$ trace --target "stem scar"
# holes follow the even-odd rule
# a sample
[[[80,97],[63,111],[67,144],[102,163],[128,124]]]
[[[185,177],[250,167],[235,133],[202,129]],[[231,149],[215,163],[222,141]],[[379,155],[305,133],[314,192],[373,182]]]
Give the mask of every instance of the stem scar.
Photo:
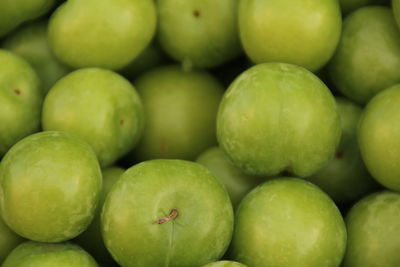
[[[176,218],[179,214],[178,210],[174,209],[172,209],[170,213],[167,217],[162,218],[158,220],[157,219],[157,224],[163,224],[167,222]]]

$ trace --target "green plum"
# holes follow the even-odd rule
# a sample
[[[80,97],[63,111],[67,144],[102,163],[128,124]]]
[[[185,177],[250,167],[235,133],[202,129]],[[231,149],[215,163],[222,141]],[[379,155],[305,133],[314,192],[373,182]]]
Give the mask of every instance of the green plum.
[[[199,67],[212,67],[217,66],[239,55],[241,51],[237,22],[238,0],[205,0],[201,1],[195,0],[157,0],[157,7],[159,18],[159,25],[157,37],[162,47],[171,57],[188,65],[193,65]]]
[[[335,100],[328,88],[314,74],[299,66],[283,63],[263,63],[249,69],[237,77],[225,93],[219,108],[217,119],[217,135],[220,146],[227,154],[234,164],[248,174],[263,176],[275,176],[284,170],[301,177],[308,177],[322,167],[333,155],[339,142],[341,131],[339,117]]]
[[[22,138],[40,130],[40,114],[42,105],[43,97],[38,76],[29,64],[20,57],[8,51],[0,49],[0,139],[0,157],[4,155],[9,148]]]
[[[31,64],[39,76],[42,82],[44,92],[46,93],[57,80],[69,72],[69,68],[58,61],[51,52],[47,39],[47,22],[43,21],[41,22],[32,23],[23,27],[8,37],[4,42],[3,47],[19,55]]]
[[[253,62],[257,63],[272,62],[281,62],[290,63],[302,66],[311,71],[316,71],[326,64],[332,56],[338,43],[340,38],[342,21],[338,0],[311,1],[307,0],[240,0],[239,9],[239,28],[240,36],[245,52]]]
[[[373,6],[361,8],[352,13],[344,19],[343,29],[343,33],[338,47],[334,56],[328,66],[328,70],[333,83],[348,98],[360,104],[365,104],[375,95],[384,89],[399,82],[400,82],[400,64],[400,33],[393,16],[391,9],[387,7]]]
[[[237,262],[229,261],[217,261],[219,262],[215,262],[204,265],[203,267],[248,267],[245,265]]]
[[[97,211],[95,216],[92,222],[87,229],[87,230],[77,237],[75,241],[94,256],[96,260],[102,263],[112,264],[113,260],[111,256],[105,247],[101,234],[101,225],[100,220],[101,210],[107,195],[110,191],[112,187],[124,172],[126,170],[116,167],[110,167],[102,170],[103,180],[103,187],[101,192]]]
[[[16,247],[22,242],[24,241],[24,239],[11,230],[4,222],[2,218],[0,216],[0,263],[2,263],[11,251]]]
[[[400,266],[400,256],[399,252],[400,248],[400,194],[387,191],[383,191],[368,196],[356,203],[351,209],[346,218],[346,223],[348,231],[348,245],[345,257],[343,263],[342,267],[396,267]]]
[[[400,166],[398,163],[400,156],[400,144],[398,141],[400,138],[400,126],[398,123],[400,119],[400,85],[398,84],[386,89],[374,97],[367,105],[360,120],[358,131],[358,137],[361,154],[367,168],[372,175],[379,183],[388,188],[396,191],[400,191]]]
[[[218,147],[211,147],[198,156],[196,160],[197,163],[201,164],[210,170],[216,177],[225,187],[230,196],[230,198],[234,207],[237,207],[242,199],[245,195],[262,181],[259,177],[255,177],[248,175],[244,173],[230,162],[229,159],[222,150]]]
[[[344,204],[353,202],[375,189],[377,185],[368,172],[362,159],[360,154],[356,135],[358,122],[362,112],[361,108],[345,98],[336,98],[338,106],[338,110],[341,122],[342,132],[341,140],[336,152],[336,156],[327,163],[328,164],[307,179],[316,184],[331,196],[336,203]]]
[[[126,79],[114,72],[108,70],[95,68],[88,68],[75,71],[65,76],[55,84],[46,97],[43,105],[42,122],[43,130],[54,130],[70,132],[80,137],[89,143],[96,153],[102,167],[109,166],[132,149],[138,141],[142,132],[144,121],[142,103],[135,89]]]
[[[142,137],[133,153],[135,159],[144,160],[159,158],[171,158],[192,160],[207,148],[216,145],[215,125],[217,110],[223,93],[223,89],[219,82],[212,76],[204,71],[185,71],[176,65],[160,67],[155,69],[140,76],[134,83],[137,88],[143,102],[146,123]]]
[[[140,163],[127,170],[112,188],[106,199],[102,213],[102,231],[105,244],[116,261],[124,267],[155,267],[172,266],[177,267],[200,266],[218,259],[224,254],[230,242],[233,228],[233,211],[228,194],[223,187],[211,173],[204,167],[196,163],[180,160],[159,159]]]
[[[339,0],[340,5],[343,13],[345,15],[350,13],[361,7],[371,5],[386,4],[390,1],[388,0]]]
[[[29,241],[20,245],[12,251],[3,264],[2,267],[54,267],[98,267],[98,265],[91,255],[90,255],[78,246],[72,243],[66,242],[67,243],[48,244]]]
[[[50,10],[52,6],[56,3],[56,0],[2,0],[0,3],[0,37],[4,36],[11,31],[24,22],[30,20],[34,19],[44,14]]]
[[[98,67],[107,68],[115,70],[120,69],[125,66],[141,53],[150,42],[155,32],[156,26],[156,12],[153,0],[70,0],[60,6],[52,16],[50,20],[48,33],[50,45],[56,55],[61,61],[74,68],[93,67]]]
[[[24,237],[35,241],[46,242],[60,242],[73,238],[85,230],[93,218],[101,189],[102,184],[100,167],[95,154],[89,145],[77,137],[61,132],[42,132],[27,137],[20,141],[10,149],[4,157],[0,165],[0,207],[2,216],[6,224],[14,231]]]
[[[232,243],[232,258],[251,267],[267,266],[286,267],[339,267],[345,252],[346,244],[346,228],[342,216],[332,200],[316,186],[306,181],[295,178],[280,178],[267,182],[256,188],[245,197],[240,205],[235,218],[235,228]]]

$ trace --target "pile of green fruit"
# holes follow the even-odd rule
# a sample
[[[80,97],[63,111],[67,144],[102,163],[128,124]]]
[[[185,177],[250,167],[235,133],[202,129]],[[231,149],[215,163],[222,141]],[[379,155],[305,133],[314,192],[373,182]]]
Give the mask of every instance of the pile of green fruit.
[[[400,0],[39,0],[0,0],[0,262],[2,267],[89,267],[103,266],[142,267],[400,267]]]

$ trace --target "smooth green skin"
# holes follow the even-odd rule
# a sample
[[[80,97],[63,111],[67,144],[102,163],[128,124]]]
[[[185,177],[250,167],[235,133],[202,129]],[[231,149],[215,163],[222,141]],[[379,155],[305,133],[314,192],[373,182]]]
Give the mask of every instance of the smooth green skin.
[[[332,56],[340,38],[342,21],[339,4],[337,0],[313,1],[307,0],[240,0],[239,9],[239,26],[240,38],[245,52],[253,62],[257,63],[270,62],[281,62],[290,63],[302,66],[312,71],[316,71],[326,64]]]
[[[15,248],[7,258],[1,267],[33,267],[37,266],[44,267],[98,267],[98,265],[91,255],[90,255],[78,246],[70,242],[54,244],[49,244],[27,241]]]
[[[2,263],[11,251],[16,247],[22,242],[24,241],[24,239],[11,230],[4,222],[2,218],[0,216],[0,263]]]
[[[196,160],[197,163],[201,164],[210,170],[220,182],[224,185],[226,189],[229,194],[231,200],[234,207],[238,206],[240,202],[247,193],[263,181],[263,180],[258,177],[254,177],[246,174],[232,164],[226,154],[218,147],[211,147],[199,155]]]
[[[399,82],[400,82],[400,73],[396,70],[400,69],[400,33],[395,22],[391,9],[387,7],[371,6],[358,9],[352,13],[344,20],[342,37],[335,54],[328,66],[328,70],[332,81],[342,94],[357,103],[361,104],[365,104],[375,95],[384,89]]]
[[[217,120],[217,135],[220,147],[225,151],[234,164],[248,174],[263,176],[271,176],[276,175],[285,170],[300,177],[308,177],[322,167],[333,155],[339,142],[341,130],[340,123],[335,100],[328,88],[312,73],[301,67],[283,63],[265,63],[254,66],[238,76],[225,93],[219,108]]]
[[[233,211],[228,194],[223,187],[211,173],[204,167],[196,163],[180,160],[152,160],[135,165],[126,171],[113,187],[107,197],[102,212],[102,231],[106,246],[117,262],[124,267],[170,267],[181,267],[200,266],[219,259],[225,252],[230,242],[233,228]],[[161,224],[157,224],[158,220],[169,215],[174,208],[180,213],[176,218]]]
[[[237,262],[229,261],[217,261],[219,262],[215,262],[204,265],[203,267],[248,267],[245,265]]]
[[[330,160],[324,167],[307,179],[317,185],[330,195],[331,198],[337,203],[349,203],[354,202],[373,190],[378,187],[376,183],[368,172],[362,160],[358,145],[357,136],[357,126],[362,112],[361,108],[345,98],[336,98],[338,106],[338,110],[341,122],[342,134],[340,143],[337,149],[335,157]]]
[[[205,0],[201,1],[195,0],[157,0],[157,8],[159,19],[159,26],[157,34],[158,41],[166,52],[173,58],[186,64],[206,68],[217,66],[237,56],[241,53],[241,47],[239,39],[237,16],[238,8],[238,0]]]
[[[400,124],[399,126],[400,114],[399,106],[400,104],[400,85],[395,85],[383,91],[372,99],[366,107],[361,117],[358,129],[358,140],[362,157],[367,168],[375,180],[384,186],[395,191],[400,191],[400,165],[397,163],[400,156],[400,144],[398,141],[400,137]]]
[[[48,34],[50,45],[57,57],[66,64],[74,68],[93,67],[101,67],[115,70],[120,69],[125,66],[141,53],[150,42],[155,32],[156,26],[156,12],[153,0],[69,0],[59,7],[50,19],[49,30]]]
[[[18,141],[24,137],[35,132],[39,131],[40,125],[40,114],[42,105],[43,97],[38,76],[29,64],[24,60],[18,56],[8,51],[0,49],[0,139],[0,157],[4,155],[8,149]]]
[[[346,218],[346,223],[348,231],[348,245],[345,257],[343,263],[342,267],[396,267],[400,265],[400,257],[399,253],[400,247],[400,242],[399,238],[400,232],[400,194],[387,191],[383,191],[368,196],[356,203],[349,212]]]
[[[396,23],[397,23],[398,27],[400,27],[400,1],[396,0],[391,0],[391,3],[392,9]]]
[[[49,11],[52,6],[56,3],[56,0],[2,0],[0,4],[0,37],[1,37],[12,31],[14,29],[21,24],[26,21],[34,19],[44,14]]]
[[[25,138],[12,147],[4,157],[0,165],[0,205],[1,213],[6,224],[14,231],[24,237],[35,241],[46,242],[61,242],[75,237],[85,230],[94,216],[102,184],[100,167],[95,155],[90,146],[77,137],[61,132],[41,132]]]
[[[346,15],[354,11],[359,8],[370,5],[375,5],[386,4],[391,1],[387,0],[339,0],[339,1],[342,11],[343,14]]]
[[[151,42],[130,64],[120,71],[124,76],[130,79],[138,78],[136,77],[141,74],[167,62],[167,58],[165,54],[157,43]]]
[[[116,167],[110,167],[102,170],[103,182],[103,187],[100,196],[99,203],[97,209],[96,214],[88,228],[80,235],[74,240],[92,255],[101,263],[108,263],[112,264],[114,262],[106,248],[104,244],[103,239],[101,235],[101,212],[105,199],[107,195],[110,191],[112,187],[125,171],[126,170]]]
[[[342,216],[332,200],[316,186],[303,180],[295,178],[279,178],[265,183],[255,189],[246,196],[240,205],[235,218],[235,228],[232,243],[232,258],[251,267],[268,266],[291,267],[334,267],[339,266],[345,253],[346,243],[346,228]]]
[[[57,80],[69,72],[69,68],[64,65],[55,58],[50,49],[47,39],[47,22],[42,21],[40,22],[32,23],[23,27],[11,35],[4,41],[3,46],[5,49],[9,50],[25,59],[26,61],[30,63],[37,73],[42,83],[42,88],[45,94]]]
[[[215,124],[218,106],[223,94],[223,88],[215,78],[205,71],[184,71],[178,66],[168,66],[160,67],[140,76],[134,83],[138,91],[143,103],[146,123],[142,137],[134,152],[134,157],[141,161],[150,159],[161,158],[171,158],[192,160],[207,148],[216,145]]]
[[[55,130],[69,132],[79,136],[91,145],[95,152],[102,167],[109,166],[132,149],[137,143],[143,130],[144,120],[143,109],[140,98],[135,89],[126,79],[114,72],[104,69],[88,68],[74,71],[61,79],[53,86],[46,97],[43,105],[42,124],[44,130]]]

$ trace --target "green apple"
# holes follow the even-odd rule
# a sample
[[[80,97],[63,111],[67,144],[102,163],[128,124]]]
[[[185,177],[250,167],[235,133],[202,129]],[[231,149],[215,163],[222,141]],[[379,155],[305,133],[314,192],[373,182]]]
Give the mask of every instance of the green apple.
[[[42,120],[43,129],[70,132],[80,137],[89,143],[95,151],[102,167],[110,166],[119,158],[130,151],[138,141],[143,129],[143,110],[141,101],[135,89],[126,79],[114,72],[108,70],[95,68],[87,68],[75,71],[65,76],[54,85],[46,97],[43,105]]]
[[[21,28],[6,39],[3,45],[3,47],[19,55],[31,64],[39,76],[42,82],[44,92],[46,93],[57,80],[68,73],[69,69],[55,58],[50,49],[47,39],[47,22],[41,21],[42,22],[31,23]]]
[[[346,223],[348,231],[348,246],[342,267],[398,267],[400,264],[400,256],[399,252],[400,248],[400,194],[387,191],[383,191],[368,196],[356,203],[351,209],[346,218]]]
[[[107,195],[110,191],[112,187],[124,172],[126,170],[116,167],[110,167],[102,170],[103,182],[103,187],[101,192],[98,206],[95,217],[85,232],[84,232],[75,239],[76,242],[93,255],[95,259],[99,261],[100,263],[111,264],[114,262],[111,256],[105,247],[101,234],[101,224],[100,220],[101,210],[103,206],[105,199]]]
[[[76,137],[62,132],[41,132],[25,138],[12,147],[4,157],[0,165],[0,207],[2,216],[6,224],[14,231],[22,236],[35,241],[46,242],[59,242],[73,238],[85,230],[94,216],[95,211],[102,185],[100,168],[95,154],[89,145]]]
[[[221,64],[239,55],[241,51],[237,22],[238,0],[205,0],[201,1],[195,0],[157,0],[157,7],[159,18],[159,25],[157,37],[162,47],[171,57],[188,65],[193,65],[199,67],[213,67]]]
[[[350,99],[360,104],[365,104],[376,94],[382,90],[394,84],[400,82],[400,64],[400,33],[393,16],[392,11],[389,7],[370,6],[361,8],[346,17],[343,26],[343,33],[338,47],[334,56],[328,66],[329,73],[332,80],[336,87],[346,96]]]
[[[156,24],[156,12],[153,0],[70,0],[60,6],[52,16],[50,20],[49,29],[49,39],[50,45],[57,57],[63,62],[74,68],[91,67],[101,67],[115,70],[120,69],[129,63],[142,52],[150,42],[155,32]]]
[[[0,37],[4,36],[11,31],[24,22],[30,20],[34,19],[44,14],[49,11],[52,6],[56,3],[56,0],[2,0],[0,3]]]
[[[223,92],[223,88],[215,78],[205,71],[185,71],[176,65],[160,67],[155,69],[140,76],[134,83],[143,102],[146,123],[142,137],[134,152],[134,157],[139,160],[145,160],[159,158],[171,158],[192,160],[207,148],[216,145],[215,124],[217,111]]]
[[[256,186],[261,183],[262,179],[248,175],[244,173],[230,162],[229,159],[223,151],[218,147],[211,147],[199,155],[196,160],[197,163],[201,164],[210,170],[215,176],[225,187],[230,196],[230,198],[234,207],[237,207],[245,195]]]
[[[45,267],[98,267],[96,261],[86,252],[78,246],[72,243],[66,242],[67,243],[48,244],[29,241],[20,245],[13,250],[2,265],[2,267],[26,267],[30,266]]]
[[[358,131],[358,137],[361,154],[367,168],[372,175],[379,183],[388,188],[396,191],[400,191],[400,165],[397,163],[400,156],[400,144],[398,141],[400,137],[400,112],[399,108],[400,104],[400,85],[395,85],[386,89],[374,97],[367,105],[360,120]]]
[[[350,13],[357,9],[362,7],[364,6],[373,5],[386,4],[391,1],[387,0],[339,0],[340,5],[342,10],[342,13],[345,15]]]
[[[22,242],[24,241],[24,239],[11,230],[4,222],[2,218],[0,216],[0,263],[2,263],[11,251],[16,247]]]
[[[172,266],[177,267],[200,266],[219,259],[225,252],[230,242],[233,228],[233,211],[228,194],[223,187],[211,173],[204,167],[196,163],[182,160],[159,159],[140,163],[127,170],[112,188],[106,199],[102,213],[102,231],[105,244],[115,260],[124,267],[143,267]]]
[[[38,131],[40,127],[40,114],[42,105],[43,97],[38,76],[29,64],[20,57],[15,54],[5,50],[0,49],[0,139],[0,157],[4,155],[9,148],[22,138]]]
[[[266,266],[293,267],[334,267],[339,266],[345,253],[346,241],[346,228],[342,216],[332,200],[316,186],[303,180],[294,178],[280,178],[267,182],[253,190],[245,197],[240,205],[235,218],[235,228],[232,243],[232,258],[251,267]]]
[[[378,187],[376,183],[369,174],[362,159],[360,154],[356,135],[358,122],[362,112],[361,108],[348,100],[341,97],[336,99],[338,106],[338,110],[341,122],[342,132],[341,140],[336,152],[335,157],[330,160],[324,167],[307,179],[316,184],[329,194],[336,203],[350,203],[355,201]]]
[[[270,62],[281,62],[290,63],[302,66],[311,71],[316,71],[326,64],[333,54],[340,38],[342,21],[338,0],[311,1],[305,0],[240,0],[239,9],[239,28],[240,36],[245,52],[253,62],[257,63]]]
[[[220,146],[227,154],[234,164],[249,174],[264,176],[272,176],[284,171],[288,171],[296,176],[305,177],[309,176],[322,167],[333,155],[340,138],[340,123],[335,100],[328,88],[313,74],[302,67],[283,63],[264,63],[255,66],[242,73],[231,85],[225,93],[218,112],[217,123],[217,135]]]
[[[229,261],[217,261],[219,262],[215,262],[204,265],[203,267],[248,267],[245,265],[237,262]]]

